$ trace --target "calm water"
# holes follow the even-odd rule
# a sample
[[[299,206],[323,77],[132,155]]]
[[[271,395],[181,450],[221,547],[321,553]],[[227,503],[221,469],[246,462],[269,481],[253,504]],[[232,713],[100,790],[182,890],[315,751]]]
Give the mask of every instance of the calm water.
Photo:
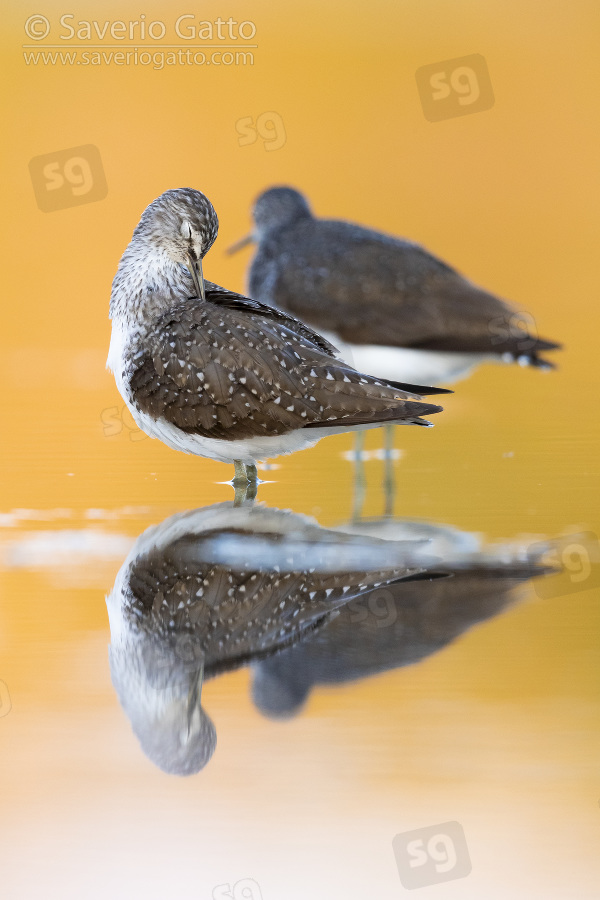
[[[588,435],[541,434],[544,416],[514,406],[525,429],[516,437],[471,427],[477,385],[491,395],[523,382],[540,400],[548,390],[566,402],[568,357],[560,371],[549,375],[493,368],[481,370],[447,404],[447,418],[434,430],[396,429],[394,518],[384,521],[379,433],[368,435],[364,516],[352,522],[353,471],[351,438],[334,438],[263,473],[258,510],[234,509],[227,467],[180,457],[128,428],[104,436],[106,414],[91,415],[84,447],[52,430],[53,412],[36,408],[55,439],[43,476],[49,503],[8,507],[2,518],[2,790],[6,829],[2,847],[8,896],[33,896],[41,877],[64,896],[159,895],[181,889],[200,897],[223,896],[228,883],[235,897],[301,897],[315,890],[335,896],[396,895],[402,889],[391,842],[436,838],[424,869],[415,872],[423,896],[505,896],[516,874],[532,895],[592,897],[598,806],[598,545],[591,531],[593,503],[581,462],[575,470],[567,457],[592,450]],[[250,616],[226,610],[237,621],[222,645],[204,642],[208,620],[198,613],[191,633],[176,627],[179,643],[164,639],[165,615],[151,616],[161,577],[169,604],[209,573],[232,573],[235,590],[257,571],[262,583]],[[135,622],[128,586],[142,602],[148,653],[141,665],[134,653],[112,668],[121,703],[111,683],[107,646],[111,638],[104,599],[141,531],[154,524],[159,527],[131,557],[111,600],[113,647]],[[436,558],[426,564],[454,576],[376,589],[323,622],[323,610],[343,604],[342,585],[379,580],[374,569],[418,564],[420,552]],[[203,665],[202,707],[214,725],[216,750],[201,738],[176,755],[190,686]],[[542,538],[558,535],[558,551],[544,559],[565,571],[534,578]],[[274,596],[303,608],[300,627],[285,609],[274,628],[262,628]],[[579,514],[560,513],[568,489],[579,496]],[[95,395],[73,391],[72,417]],[[159,767],[204,769],[185,778],[164,774]],[[464,454],[465,463],[444,464],[445,447]],[[428,537],[415,554],[395,541]],[[11,465],[24,477],[26,454]]]
[[[469,3],[317,7],[306,0],[285,16],[263,0],[235,5],[231,15],[257,23],[255,66],[187,68],[26,66],[20,55],[25,14],[11,9],[2,45],[9,80],[4,291],[2,342],[2,500],[0,506],[0,884],[5,898],[106,898],[396,898],[413,886],[419,898],[598,898],[600,687],[598,676],[599,502],[597,203],[597,8],[592,2],[544,9],[492,2],[476,12]],[[242,291],[248,254],[225,257],[224,248],[248,231],[248,206],[257,192],[276,182],[305,189],[319,215],[344,217],[419,240],[483,285],[531,310],[541,335],[565,342],[554,373],[488,365],[455,387],[433,429],[396,428],[393,467],[397,492],[388,506],[379,431],[367,436],[364,501],[356,504],[351,437],[335,437],[263,470],[256,516],[236,521],[228,466],[176,454],[136,431],[104,366],[109,339],[108,300],[112,275],[143,207],[166,188],[189,185],[206,191],[219,213],[222,232],[205,265],[206,278]],[[435,122],[427,121],[414,80],[417,68],[466,54],[485,55],[496,101],[479,113]],[[98,148],[108,188],[91,202],[45,212],[37,206],[30,159],[92,144]],[[192,624],[211,623],[218,584],[251,584],[264,590],[246,620],[229,604],[230,639],[165,641],[163,605],[187,634],[178,598],[207,578],[213,599]],[[135,545],[143,532],[190,511],[174,543]],[[136,620],[145,624],[146,649],[134,665],[126,650],[110,664],[108,646],[123,645]],[[77,12],[82,18],[137,19],[141,10],[127,3]],[[446,578],[386,585],[396,575],[424,567]],[[239,142],[249,123],[273,111],[254,143]],[[343,587],[385,583],[347,606]],[[177,14],[154,1],[145,14],[171,25]],[[204,729],[186,715],[201,689]],[[204,768],[184,778],[164,773],[177,755],[179,768]],[[230,14],[214,1],[202,6],[202,18]],[[63,9],[52,1],[44,11],[55,30]],[[416,554],[395,542],[427,537]],[[183,731],[203,735],[181,753]]]

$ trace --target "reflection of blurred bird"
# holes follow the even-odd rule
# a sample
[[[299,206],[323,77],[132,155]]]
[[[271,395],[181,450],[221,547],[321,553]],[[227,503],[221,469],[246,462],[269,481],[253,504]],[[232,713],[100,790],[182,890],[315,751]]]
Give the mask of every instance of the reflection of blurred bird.
[[[429,425],[421,416],[438,412],[442,408],[412,400],[444,391],[381,381],[359,373],[336,357],[330,343],[289,315],[203,280],[202,260],[216,239],[219,223],[211,202],[201,193],[191,189],[167,191],[146,208],[119,265],[111,295],[112,336],[108,360],[119,389],[140,428],[173,448],[227,462],[235,462],[237,480],[256,480],[255,461],[308,447],[329,434],[375,427],[386,422]]]
[[[434,536],[435,527],[414,523],[414,535],[419,538],[425,528],[432,539],[434,553],[442,551],[443,560],[440,564],[451,577],[430,581],[424,580],[392,584],[372,590],[349,602],[329,624],[303,642],[255,666],[252,690],[255,704],[266,715],[272,717],[288,717],[298,713],[314,686],[321,684],[339,684],[415,663],[438,651],[474,625],[500,613],[515,600],[514,589],[524,581],[556,571],[542,565],[537,558],[528,560],[510,548],[503,553],[491,554],[475,551],[474,537],[451,529],[440,529],[438,537]],[[402,531],[410,532],[411,522],[401,523]],[[382,525],[390,534],[393,530],[393,522]],[[369,523],[369,532],[375,530],[374,523]],[[358,523],[353,530],[361,529]]]
[[[320,527],[314,520],[290,512],[258,507],[222,504],[175,515],[143,533],[123,564],[107,601],[111,631],[110,665],[114,686],[146,755],[166,772],[185,775],[199,771],[210,760],[216,744],[215,728],[200,705],[203,679],[270,655],[293,644],[330,620],[336,609],[364,591],[403,578],[418,576],[432,561],[423,542],[385,541],[376,538],[338,533]]]
[[[314,217],[304,196],[287,186],[266,190],[255,202],[253,213],[257,251],[250,270],[249,285],[251,296],[287,311],[322,331],[357,368],[381,378],[416,380],[424,383],[451,382],[465,376],[473,366],[487,359],[511,361],[540,368],[551,368],[551,364],[539,356],[540,351],[555,349],[560,345],[537,337],[533,318],[480,288],[416,244],[343,221],[324,220]],[[231,249],[237,249],[252,238],[247,238]]]

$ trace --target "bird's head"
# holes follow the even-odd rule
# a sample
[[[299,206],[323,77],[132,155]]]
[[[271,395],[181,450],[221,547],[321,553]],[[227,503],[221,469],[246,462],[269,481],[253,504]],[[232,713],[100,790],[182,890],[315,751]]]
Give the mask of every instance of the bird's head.
[[[267,234],[292,224],[299,220],[313,217],[308,202],[300,192],[292,188],[283,186],[270,188],[262,193],[256,200],[253,206],[252,213],[254,224],[253,232],[229,248],[228,252],[233,253],[242,248],[252,241],[259,241]]]
[[[203,666],[180,665],[177,660],[170,659],[154,644],[112,645],[109,651],[111,675],[119,699],[146,756],[165,773],[186,776],[195,774],[205,767],[213,755],[216,745],[216,733],[214,725],[201,706],[201,693],[203,677]]]
[[[142,242],[167,255],[171,261],[185,266],[190,272],[197,295],[204,300],[204,283],[202,273],[202,260],[216,239],[218,231],[218,218],[213,206],[206,196],[199,191],[189,188],[167,190],[146,208],[134,232],[133,240]]]
[[[272,229],[284,227],[299,219],[311,217],[311,210],[305,197],[298,191],[289,187],[273,187],[264,192],[256,199],[252,211],[252,215],[258,235]]]
[[[285,663],[286,656],[285,652],[281,657],[259,663],[254,669],[251,691],[254,704],[263,715],[271,719],[288,719],[298,714],[306,702],[310,691],[310,684],[303,677],[303,672],[293,672],[286,668]]]

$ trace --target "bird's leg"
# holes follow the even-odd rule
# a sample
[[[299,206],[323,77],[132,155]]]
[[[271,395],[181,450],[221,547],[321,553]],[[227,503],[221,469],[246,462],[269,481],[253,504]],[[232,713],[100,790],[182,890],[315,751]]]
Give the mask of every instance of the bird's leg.
[[[395,493],[394,450],[394,425],[385,425],[383,429],[384,435],[384,478],[383,482],[385,499],[385,503],[384,516],[393,516]]]
[[[365,431],[361,430],[356,433],[355,446],[355,462],[358,463],[362,462],[363,458],[364,447],[365,441]]]
[[[239,507],[245,502],[248,486],[248,481],[245,464],[238,460],[234,460],[234,467],[235,473],[232,482],[234,489],[234,507]]]
[[[354,487],[354,494],[352,514],[352,521],[357,521],[360,519],[364,502],[366,482],[364,473],[363,454],[365,438],[365,431],[358,431],[356,435],[355,446]]]
[[[248,481],[247,471],[244,463],[239,460],[234,460],[234,476],[233,483],[234,487],[238,484],[242,484],[246,485]]]
[[[234,467],[235,473],[232,483],[234,487],[235,494],[234,499],[234,506],[240,506],[247,500],[251,501],[255,500],[257,493],[257,486],[258,482],[256,465],[252,464],[246,465],[242,462],[238,460],[234,460]]]
[[[246,499],[248,486],[247,482],[242,485],[238,484],[234,485],[234,499],[233,504],[234,508],[241,507],[244,503]]]
[[[256,465],[250,464],[246,466],[247,483],[246,500],[249,501],[253,501],[256,499],[258,486],[258,474]]]
[[[244,500],[252,502],[256,499],[258,486],[257,481],[249,482],[247,483]]]

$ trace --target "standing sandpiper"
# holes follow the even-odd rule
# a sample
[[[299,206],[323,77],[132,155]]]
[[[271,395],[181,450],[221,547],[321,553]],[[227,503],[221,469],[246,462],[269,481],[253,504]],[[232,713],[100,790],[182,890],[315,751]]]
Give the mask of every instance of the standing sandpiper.
[[[251,296],[284,310],[317,328],[333,341],[343,355],[359,369],[380,378],[451,383],[466,376],[474,366],[488,359],[544,368],[553,366],[538,353],[558,348],[559,344],[536,337],[534,318],[472,283],[419,245],[343,221],[327,220],[314,217],[304,196],[290,187],[273,187],[260,195],[253,206],[254,233],[231,248],[231,253],[253,239],[259,244],[248,276]]]
[[[118,267],[111,294],[112,333],[107,365],[113,372],[119,390],[140,429],[175,449],[235,464],[235,487],[256,481],[256,461],[309,447],[326,435],[371,428],[386,423],[430,425],[422,416],[439,412],[442,407],[420,402],[423,395],[447,392],[437,388],[425,388],[364,376],[339,358],[329,342],[290,315],[203,280],[202,260],[217,236],[218,220],[211,202],[199,191],[186,188],[167,191],[146,208]]]

